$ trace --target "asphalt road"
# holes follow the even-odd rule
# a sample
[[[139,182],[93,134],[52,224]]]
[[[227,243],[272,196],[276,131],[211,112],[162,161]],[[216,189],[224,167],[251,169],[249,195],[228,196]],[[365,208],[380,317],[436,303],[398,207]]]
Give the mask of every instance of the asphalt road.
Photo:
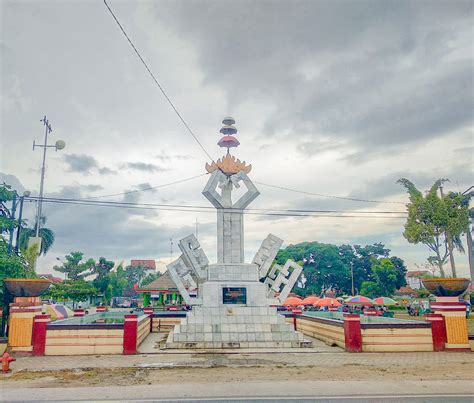
[[[89,401],[127,401],[196,402],[209,401],[236,402],[267,401],[278,402],[289,401],[300,402],[309,401],[352,402],[375,401],[398,402],[402,401],[417,402],[474,402],[474,382],[453,380],[441,381],[313,381],[283,380],[279,382],[230,382],[221,384],[209,383],[162,384],[134,386],[35,388],[16,388],[12,385],[1,385],[0,396],[1,401]]]

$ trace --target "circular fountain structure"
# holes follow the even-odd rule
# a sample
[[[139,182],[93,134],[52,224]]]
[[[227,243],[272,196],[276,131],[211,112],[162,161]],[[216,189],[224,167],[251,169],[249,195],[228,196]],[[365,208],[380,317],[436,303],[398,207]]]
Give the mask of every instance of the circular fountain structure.
[[[51,283],[50,280],[42,279],[4,279],[5,287],[10,294],[15,297],[25,297],[30,298],[39,296],[48,289]]]
[[[465,292],[469,285],[470,280],[465,278],[430,278],[426,279],[421,279],[424,286],[429,292],[438,297],[456,297],[460,295]]]

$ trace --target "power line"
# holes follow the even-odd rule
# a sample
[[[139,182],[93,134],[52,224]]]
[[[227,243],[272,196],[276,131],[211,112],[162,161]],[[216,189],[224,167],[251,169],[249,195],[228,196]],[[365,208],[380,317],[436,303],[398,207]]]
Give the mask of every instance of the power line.
[[[189,126],[166,93],[164,89],[158,81],[153,73],[133,43],[120,23],[114,13],[108,5],[106,0],[104,0],[104,3],[125,37],[146,69],[157,86],[182,123],[203,151],[211,161],[215,161],[214,160],[207,151]]]
[[[405,205],[407,203],[400,201],[390,201],[372,200],[356,198],[345,197],[332,195],[321,194],[312,192],[298,190],[285,187],[281,186],[268,184],[262,182],[252,181],[256,184],[259,184],[265,186],[292,192],[304,194],[312,196],[340,199],[345,200],[361,202],[375,203],[392,204],[401,204]]]
[[[92,201],[43,198],[43,203],[65,204],[89,206],[119,208],[146,210],[156,210],[201,213],[214,213],[214,208],[203,207],[198,206],[194,208],[190,208],[187,206],[182,206],[176,205],[176,208],[172,205],[159,206],[155,205],[142,205],[135,203],[106,202],[102,201]],[[406,219],[405,216],[364,215],[354,215],[354,212],[349,215],[343,211],[338,211],[339,215],[329,214],[324,210],[324,214],[316,213],[274,212],[265,212],[243,211],[242,214],[250,215],[271,216],[300,217],[314,217],[337,218],[367,218],[398,219]],[[31,201],[38,200],[34,196],[27,199]]]
[[[196,175],[192,177],[164,184],[135,190],[124,192],[113,194],[104,195],[85,198],[81,200],[89,200],[108,197],[119,196],[146,191],[152,190],[169,186],[185,182],[201,177],[208,175],[208,173],[203,173],[205,174]]]
[[[205,209],[215,210],[215,207],[211,206],[192,205],[174,204],[150,203],[125,202],[107,201],[94,201],[89,199],[77,198],[71,198],[43,197],[43,200],[48,200],[52,202],[86,202],[93,204],[124,206],[155,207],[175,208],[198,209]],[[326,210],[302,209],[291,209],[269,208],[246,208],[247,211],[279,212],[298,213],[338,213],[361,214],[407,214],[407,212],[401,211],[376,211]],[[225,211],[236,212],[242,211],[240,209],[226,208]],[[28,198],[32,200],[37,200],[36,196]]]

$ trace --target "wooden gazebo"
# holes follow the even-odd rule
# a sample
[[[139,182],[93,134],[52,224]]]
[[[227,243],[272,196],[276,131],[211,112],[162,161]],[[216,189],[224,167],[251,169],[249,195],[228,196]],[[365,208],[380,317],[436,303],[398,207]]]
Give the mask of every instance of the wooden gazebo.
[[[176,285],[171,278],[168,271],[151,283],[136,290],[139,293],[143,293],[144,301],[144,306],[153,306],[158,305],[162,306],[171,305],[182,305],[183,299],[178,290]]]

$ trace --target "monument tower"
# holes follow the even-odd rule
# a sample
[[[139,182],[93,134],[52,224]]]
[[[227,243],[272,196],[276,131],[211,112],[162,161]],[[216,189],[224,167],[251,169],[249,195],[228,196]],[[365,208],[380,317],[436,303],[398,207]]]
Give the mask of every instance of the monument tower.
[[[220,131],[223,136],[218,143],[219,147],[227,148],[227,154],[216,161],[206,165],[206,170],[210,173],[210,177],[202,193],[217,210],[217,263],[210,264],[195,235],[190,235],[179,241],[181,256],[167,266],[170,274],[187,304],[193,306],[191,310],[168,336],[166,348],[216,348],[297,347],[306,346],[311,343],[303,340],[303,335],[293,330],[277,312],[275,305],[280,305],[286,298],[300,275],[302,268],[289,259],[283,267],[276,264],[272,264],[283,241],[270,233],[266,238],[250,264],[244,262],[244,211],[260,193],[248,176],[252,166],[230,154],[230,148],[235,148],[240,144],[236,137],[237,130],[234,118],[228,117],[223,120],[223,126]],[[233,189],[245,186],[246,192],[235,201],[232,197]],[[193,295],[187,290],[197,290],[197,294]]]

